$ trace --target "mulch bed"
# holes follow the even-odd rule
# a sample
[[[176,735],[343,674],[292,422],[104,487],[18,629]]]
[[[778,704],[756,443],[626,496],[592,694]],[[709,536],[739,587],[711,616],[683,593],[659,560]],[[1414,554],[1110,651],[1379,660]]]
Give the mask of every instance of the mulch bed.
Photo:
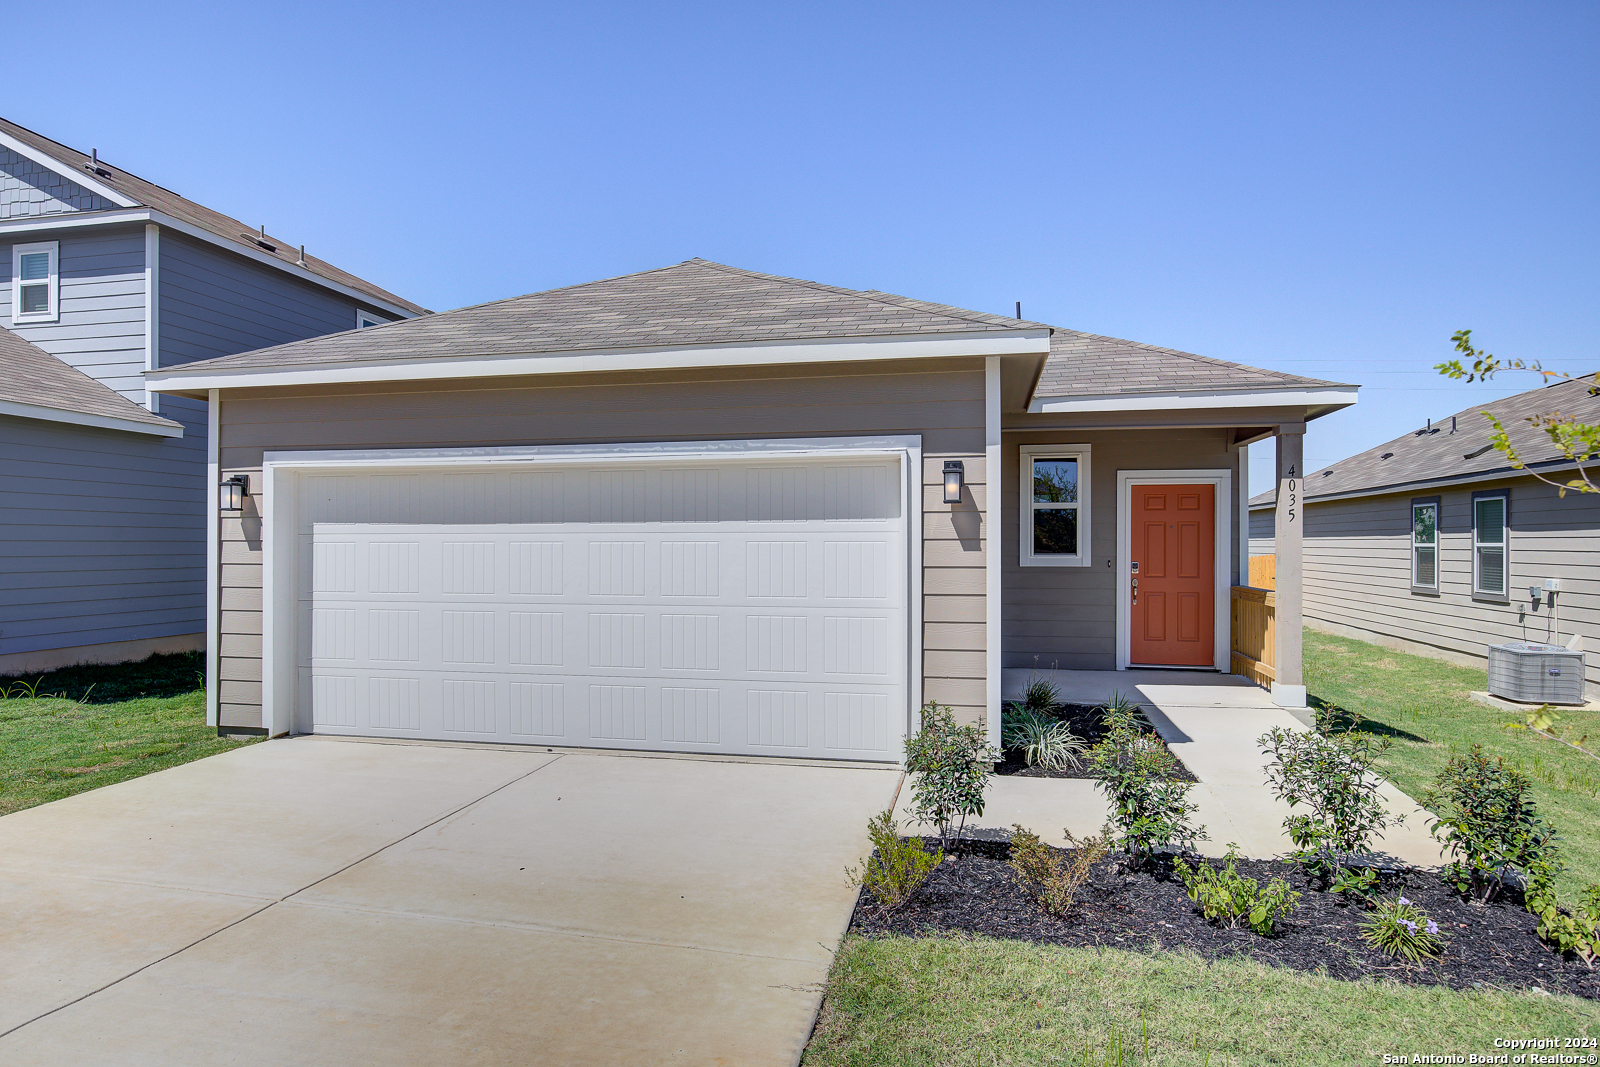
[[[1106,730],[1103,722],[1104,708],[1098,705],[1062,704],[1055,707],[1050,714],[1066,723],[1073,734],[1085,741],[1085,749],[1091,748],[1106,736]],[[1005,776],[1077,779],[1089,779],[1095,777],[1085,759],[1078,767],[1069,766],[1056,770],[1027,766],[1020,749],[1007,749],[1002,754],[1002,761],[996,765],[995,774]],[[1194,782],[1199,781],[1179,759],[1173,779]],[[1139,717],[1148,732],[1155,732],[1153,727],[1141,713]]]
[[[896,910],[885,910],[864,890],[853,916],[850,930],[865,935],[892,933],[915,936],[962,932],[1043,944],[1130,949],[1192,950],[1207,959],[1245,957],[1302,971],[1321,971],[1337,979],[1379,978],[1459,989],[1486,987],[1540,988],[1600,1000],[1600,972],[1558,955],[1536,936],[1537,919],[1523,909],[1518,892],[1509,888],[1496,903],[1482,907],[1465,901],[1430,871],[1386,872],[1377,895],[1386,900],[1403,894],[1437,922],[1449,941],[1444,956],[1415,966],[1375,950],[1360,938],[1360,924],[1369,912],[1358,902],[1311,888],[1298,866],[1284,861],[1237,860],[1238,873],[1262,883],[1280,876],[1303,894],[1295,909],[1271,937],[1215,926],[1202,916],[1164,860],[1152,872],[1129,872],[1124,856],[1114,854],[1098,863],[1076,895],[1076,906],[1064,920],[1049,915],[1018,887],[1008,863],[1010,847],[1006,842],[967,841],[958,846],[959,860],[943,862],[909,901]]]

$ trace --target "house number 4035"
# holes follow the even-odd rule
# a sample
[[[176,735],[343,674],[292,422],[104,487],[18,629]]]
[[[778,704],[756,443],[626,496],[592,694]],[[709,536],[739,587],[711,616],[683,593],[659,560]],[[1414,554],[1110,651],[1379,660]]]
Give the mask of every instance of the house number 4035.
[[[1291,465],[1288,471],[1288,483],[1287,487],[1288,499],[1287,521],[1293,523],[1296,519],[1297,491],[1297,465]]]

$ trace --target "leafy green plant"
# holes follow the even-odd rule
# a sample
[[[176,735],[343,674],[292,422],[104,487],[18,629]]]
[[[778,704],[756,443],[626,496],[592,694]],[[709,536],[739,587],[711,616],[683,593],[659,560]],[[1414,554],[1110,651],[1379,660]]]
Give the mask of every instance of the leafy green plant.
[[[1010,864],[1020,885],[1043,909],[1055,916],[1064,916],[1070,909],[1074,894],[1087,878],[1094,864],[1109,853],[1112,833],[1108,823],[1100,834],[1079,840],[1068,830],[1063,831],[1068,848],[1074,851],[1068,856],[1059,855],[1031,831],[1019,825],[1014,826]]]
[[[1397,900],[1382,902],[1362,924],[1361,937],[1370,944],[1389,955],[1400,957],[1414,963],[1427,959],[1435,959],[1444,953],[1447,944],[1436,921],[1402,895]]]
[[[8,685],[0,685],[0,700],[8,699],[27,700],[49,698],[52,694],[40,694],[39,688],[43,682],[42,676],[31,683],[21,680],[16,681]]]
[[[1209,864],[1199,863],[1193,868],[1181,858],[1174,861],[1174,870],[1207,919],[1232,928],[1243,924],[1261,936],[1271,936],[1277,921],[1287,916],[1302,897],[1281,878],[1273,878],[1264,889],[1255,879],[1239,875],[1236,869],[1237,847],[1230,843],[1224,866],[1220,871]]]
[[[1371,894],[1379,882],[1378,872],[1370,867],[1341,866],[1328,887],[1328,891],[1366,900],[1370,899]]]
[[[1557,849],[1555,828],[1539,815],[1527,776],[1505,765],[1504,758],[1487,756],[1476,742],[1466,753],[1451,758],[1435,780],[1435,786],[1422,797],[1424,805],[1438,814],[1429,824],[1432,834],[1451,848],[1457,858],[1445,868],[1445,878],[1460,891],[1486,903],[1499,895],[1508,872],[1530,873],[1538,863],[1553,864]]]
[[[1024,690],[1020,705],[1023,710],[1039,714],[1049,713],[1060,704],[1058,687],[1046,679],[1035,676],[1031,678]]]
[[[868,822],[868,831],[875,851],[862,860],[860,867],[846,867],[846,875],[851,883],[866,888],[880,904],[892,909],[906,902],[927,879],[943,858],[943,850],[935,848],[931,852],[920,838],[902,839],[891,810],[886,810]]]
[[[1025,710],[1007,710],[1002,719],[1002,740],[1004,748],[1021,750],[1025,763],[1029,766],[1039,766],[1054,770],[1080,766],[1086,743],[1074,734],[1066,723],[1058,719]]]
[[[1563,954],[1571,953],[1593,970],[1595,957],[1600,954],[1600,883],[1591,883],[1583,890],[1578,907],[1562,909],[1553,879],[1562,866],[1558,857],[1542,857],[1531,864],[1523,895],[1525,907],[1539,919],[1537,935]]]
[[[1172,847],[1188,852],[1205,834],[1203,826],[1195,827],[1190,820],[1197,807],[1187,799],[1191,784],[1174,778],[1178,761],[1155,734],[1145,732],[1137,715],[1137,706],[1117,695],[1105,707],[1106,737],[1090,751],[1088,758],[1098,788],[1112,804],[1111,820],[1117,831],[1117,845],[1129,852],[1135,866],[1144,864],[1155,851]]]
[[[906,741],[906,768],[912,775],[913,813],[918,822],[936,825],[942,848],[949,848],[951,825],[959,818],[956,839],[962,837],[967,817],[983,814],[986,790],[998,755],[987,742],[985,728],[977,724],[957,726],[952,710],[933,701],[923,706],[919,731]]]
[[[1283,826],[1297,849],[1295,857],[1311,875],[1327,886],[1339,880],[1347,856],[1369,850],[1373,836],[1401,819],[1388,813],[1379,789],[1388,780],[1373,766],[1384,747],[1367,734],[1334,729],[1332,713],[1322,719],[1328,733],[1308,732],[1275,727],[1257,740],[1261,750],[1272,758],[1264,770],[1275,795],[1292,808],[1304,807],[1310,810],[1284,818]]]

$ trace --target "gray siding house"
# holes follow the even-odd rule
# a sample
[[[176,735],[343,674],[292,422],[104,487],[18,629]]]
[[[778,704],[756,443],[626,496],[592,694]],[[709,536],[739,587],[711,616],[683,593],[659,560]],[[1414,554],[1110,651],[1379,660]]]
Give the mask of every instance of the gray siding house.
[[[145,374],[155,392],[215,404],[214,463],[249,486],[238,507],[219,512],[209,553],[214,601],[211,717],[220,728],[893,761],[926,699],[997,732],[1004,670],[1166,668],[1230,671],[1229,592],[1242,570],[1247,443],[1275,436],[1283,469],[1296,478],[1306,421],[1355,402],[1356,388],[874,291],[857,291],[696,261]],[[1297,646],[1279,649],[1276,696],[1303,705]],[[1277,611],[1298,621],[1298,589],[1283,587]],[[1279,573],[1299,573],[1287,537]]]
[[[215,493],[207,466],[208,412],[205,398],[161,397],[145,388],[144,372],[421,314],[425,310],[303,253],[288,243],[5,120],[0,120],[0,675],[45,669],[76,662],[111,662],[203,646],[206,596],[204,578],[207,505]]]
[[[1554,411],[1589,422],[1600,421],[1600,398],[1590,395],[1591,381],[1568,381],[1466,409],[1308,475],[1305,486],[1304,609],[1308,626],[1470,666],[1486,666],[1488,645],[1511,641],[1567,644],[1576,636],[1586,650],[1586,691],[1600,693],[1600,496],[1568,492],[1564,499],[1554,487],[1508,465],[1503,454],[1491,447],[1487,410],[1500,419],[1530,469],[1561,482],[1574,475],[1543,432],[1525,420]],[[1252,553],[1272,552],[1276,493],[1268,491],[1249,501]],[[1560,583],[1553,595],[1544,586],[1548,579]]]

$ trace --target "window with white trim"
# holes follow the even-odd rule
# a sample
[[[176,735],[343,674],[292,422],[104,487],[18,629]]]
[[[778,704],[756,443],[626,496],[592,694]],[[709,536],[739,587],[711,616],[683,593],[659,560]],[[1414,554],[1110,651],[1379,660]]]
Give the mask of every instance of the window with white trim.
[[[1090,559],[1090,446],[1086,444],[1068,445],[1026,445],[1020,447],[1021,487],[1021,537],[1019,559],[1022,566],[1088,566]]]
[[[356,312],[356,329],[387,324],[390,320],[380,317],[373,313],[358,308]]]
[[[1425,500],[1413,500],[1411,507],[1411,584],[1414,591],[1425,592],[1438,592],[1439,537],[1438,524],[1439,498]]]
[[[59,243],[53,241],[12,245],[12,324],[52,322],[59,318]]]
[[[1473,493],[1473,590],[1475,595],[1504,598],[1508,596],[1509,585],[1508,566],[1509,494],[1507,489]]]

